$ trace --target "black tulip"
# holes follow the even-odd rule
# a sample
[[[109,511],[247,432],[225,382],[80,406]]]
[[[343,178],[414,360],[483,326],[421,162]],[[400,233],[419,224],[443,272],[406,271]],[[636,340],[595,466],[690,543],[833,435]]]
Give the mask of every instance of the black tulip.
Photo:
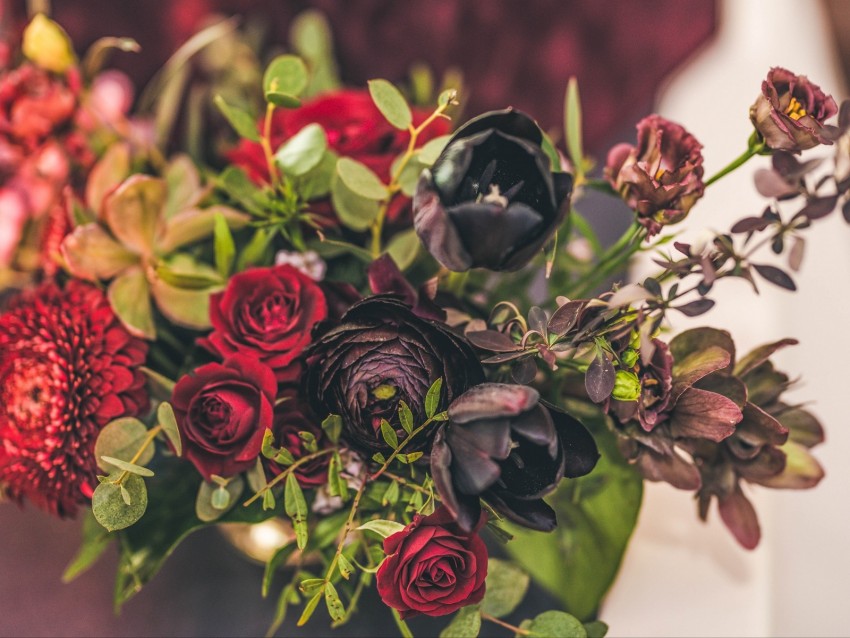
[[[430,253],[448,269],[459,272],[478,267],[498,271],[514,271],[526,265],[554,234],[568,213],[573,180],[570,174],[551,171],[549,158],[542,149],[542,132],[533,120],[522,112],[509,109],[484,114],[469,121],[456,132],[432,167],[422,172],[413,201],[415,229]]]

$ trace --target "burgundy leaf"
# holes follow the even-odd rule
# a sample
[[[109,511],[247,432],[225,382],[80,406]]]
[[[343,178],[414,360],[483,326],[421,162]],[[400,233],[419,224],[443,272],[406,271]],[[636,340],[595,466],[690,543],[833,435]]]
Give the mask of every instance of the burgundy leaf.
[[[534,306],[529,310],[528,323],[530,329],[538,332],[542,335],[546,334],[547,317],[545,311],[541,308],[537,306]]]
[[[599,352],[597,356],[589,366],[585,376],[585,385],[588,396],[595,403],[600,403],[609,397],[614,388],[616,377],[616,372],[610,359],[603,352]]]
[[[719,511],[721,518],[738,542],[746,549],[753,549],[758,545],[760,538],[760,528],[756,513],[752,505],[741,490],[740,486],[736,485],[734,492],[727,496],[719,499]]]
[[[796,285],[789,275],[782,270],[776,267],[768,265],[764,265],[752,264],[753,268],[766,280],[782,288],[792,291],[796,291]]]
[[[681,242],[674,242],[674,247],[680,252],[689,258],[691,255],[691,248],[690,244],[685,243]]]
[[[512,352],[522,350],[510,337],[503,333],[493,330],[485,330],[481,331],[472,331],[465,334],[467,340],[473,345],[481,349],[496,352]]]
[[[846,222],[850,224],[850,198],[842,204],[842,214]]]
[[[776,254],[781,254],[784,249],[784,237],[780,234],[774,237],[771,243],[771,247],[772,251]]]
[[[515,383],[525,385],[531,383],[535,378],[537,371],[537,366],[534,358],[530,357],[518,360],[511,369],[511,375]]]
[[[653,296],[661,296],[661,287],[657,280],[648,276],[643,283],[643,287],[650,292]]]
[[[836,205],[838,197],[836,194],[821,198],[813,198],[809,200],[805,207],[799,211],[797,215],[806,217],[810,220],[819,219],[831,213],[834,209]]]
[[[587,302],[579,300],[580,301],[570,301],[558,308],[548,322],[548,330],[552,333],[562,336],[568,332],[575,324],[582,310]]]
[[[762,230],[770,226],[771,220],[760,217],[747,217],[740,220],[733,225],[731,229],[731,232],[736,234]]]
[[[483,359],[480,363],[487,364],[499,364],[514,360],[529,355],[529,350],[521,349],[515,352],[502,353]]]
[[[803,260],[805,249],[805,240],[801,237],[795,237],[788,257],[788,261],[790,269],[795,272],[799,271]]]
[[[790,338],[786,338],[781,340],[760,346],[756,348],[747,354],[738,361],[735,366],[734,373],[737,376],[742,377],[766,361],[778,350],[787,346],[797,345],[799,343],[796,339]]]
[[[710,299],[703,298],[703,299],[696,300],[675,308],[677,310],[690,317],[695,317],[705,313],[715,305],[715,301]]]
[[[790,184],[779,174],[773,170],[763,168],[756,171],[754,178],[755,185],[757,190],[762,196],[770,198],[781,198],[797,194],[799,189]]]

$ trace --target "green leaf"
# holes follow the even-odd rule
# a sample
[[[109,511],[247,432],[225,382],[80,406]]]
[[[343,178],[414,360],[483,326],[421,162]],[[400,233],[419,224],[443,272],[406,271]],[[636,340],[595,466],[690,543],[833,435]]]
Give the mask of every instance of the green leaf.
[[[334,209],[341,222],[350,229],[357,231],[363,231],[368,229],[378,215],[379,209],[379,203],[373,199],[362,197],[350,189],[339,175],[339,165],[337,161],[337,169],[331,181],[331,201]],[[323,241],[319,245],[329,244],[331,241]],[[367,251],[363,251],[368,254],[371,261],[371,255]]]
[[[326,149],[319,161],[312,169],[300,176],[293,176],[292,180],[296,191],[304,201],[309,201],[327,197],[330,193],[332,180],[336,172],[336,164],[339,157],[332,151]]]
[[[229,105],[221,95],[215,95],[213,102],[231,126],[239,136],[255,142],[259,142],[260,138],[255,120],[249,113],[237,107]]]
[[[531,620],[523,621],[519,628],[527,630],[532,638],[587,638],[587,633],[581,622],[576,618],[562,611],[553,610],[542,613]]]
[[[412,452],[406,455],[408,464],[409,463],[413,463],[421,458],[424,454],[424,452],[419,451],[417,452]]]
[[[412,431],[414,423],[412,411],[408,405],[404,400],[400,400],[398,406],[398,411],[400,423],[407,434],[410,435]]]
[[[385,463],[386,459],[382,453],[376,453],[372,456],[372,460],[376,462],[381,464]]]
[[[368,82],[369,92],[376,106],[391,125],[401,130],[408,130],[412,124],[412,114],[409,106],[400,91],[391,83],[383,79],[376,79]]]
[[[216,269],[221,277],[226,280],[229,276],[231,272],[235,257],[236,250],[234,240],[226,219],[221,213],[216,213],[214,225],[214,257]]]
[[[481,605],[481,611],[496,617],[503,617],[509,615],[519,606],[527,591],[530,581],[530,577],[524,570],[509,562],[493,558],[488,560],[488,571],[486,581],[486,593]]]
[[[607,624],[601,621],[598,620],[583,624],[587,634],[587,638],[604,638],[607,633],[609,628]]]
[[[310,247],[318,253],[321,257],[328,258],[336,257],[347,253],[366,264],[371,263],[373,259],[371,253],[363,248],[344,241],[329,239],[326,238],[321,241],[311,243]]]
[[[112,471],[113,467],[103,461],[101,457],[105,456],[129,462],[141,448],[148,435],[148,431],[145,425],[137,419],[130,417],[124,417],[108,423],[101,431],[96,441],[94,454],[99,468],[106,472]],[[154,455],[154,445],[148,445],[136,461],[138,465],[147,465],[152,459]]]
[[[565,102],[565,130],[567,150],[578,179],[584,172],[584,158],[582,138],[582,119],[578,85],[576,78],[571,76],[567,86]]]
[[[270,91],[265,94],[266,100],[270,103],[282,108],[295,109],[300,107],[302,103],[300,99],[292,95],[276,91]]]
[[[304,63],[298,56],[290,55],[282,55],[273,59],[266,69],[263,80],[263,89],[267,100],[276,104],[281,97],[289,98],[290,103],[284,103],[278,105],[290,107],[291,99],[300,96],[306,87],[309,79],[308,71]],[[300,105],[300,101],[295,100],[294,107]]]
[[[417,234],[415,229],[411,228],[393,236],[387,246],[386,251],[398,265],[399,269],[403,271],[412,266],[415,261],[421,246],[421,242]]]
[[[136,475],[143,477],[150,477],[154,476],[154,472],[144,467],[139,466],[139,465],[108,456],[101,456],[100,460],[121,470]]]
[[[340,497],[343,502],[347,501],[349,496],[347,481],[341,476],[342,462],[338,452],[334,452],[329,465],[328,476],[328,482],[331,495]]]
[[[67,584],[91,567],[116,538],[99,524],[90,510],[86,510],[82,525],[82,543],[77,553],[65,570],[62,576],[62,581]]]
[[[172,445],[177,456],[182,456],[182,443],[175,415],[171,404],[167,402],[162,402],[157,409],[157,420],[168,440]]]
[[[330,616],[333,621],[338,621],[345,617],[345,610],[334,585],[330,581],[326,583],[324,590],[326,605]]]
[[[442,378],[436,379],[427,392],[425,399],[425,412],[427,417],[430,418],[434,417],[439,407],[442,387]]]
[[[394,448],[398,447],[398,440],[397,435],[393,427],[383,418],[380,425],[382,437],[389,447]]]
[[[253,467],[244,473],[250,490],[255,493],[260,491],[265,488],[267,484],[265,472],[261,459],[258,457]]]
[[[272,582],[275,573],[280,566],[284,565],[289,558],[294,552],[296,548],[295,544],[290,541],[275,551],[271,558],[266,563],[262,583],[262,597],[266,598],[269,592]]]
[[[341,575],[344,579],[348,580],[354,570],[354,567],[344,553],[339,553],[338,566]]]
[[[331,414],[324,419],[321,425],[323,430],[333,444],[337,444],[341,433],[343,421],[340,415]]]
[[[121,494],[121,487],[109,481],[101,483],[96,488],[92,497],[92,511],[97,521],[109,531],[124,529],[132,525],[140,519],[146,511],[148,499],[146,487],[142,478],[134,474],[128,474],[122,485],[129,495],[131,501],[128,506]]]
[[[394,507],[398,501],[400,495],[398,482],[392,481],[387,487],[382,498],[382,504],[384,507],[389,506]]]
[[[321,125],[313,123],[307,125],[283,144],[276,152],[275,158],[285,174],[289,176],[303,176],[318,165],[323,158],[327,149],[327,136]]]
[[[276,500],[273,491],[270,489],[263,492],[262,505],[264,511],[269,510],[274,510],[276,506]]]
[[[275,635],[284,621],[290,604],[297,604],[301,601],[296,591],[294,584],[290,583],[283,588],[277,600],[275,615],[266,635],[271,636]]]
[[[391,175],[394,175],[402,193],[408,197],[413,197],[422,171],[426,167],[418,160],[418,154],[414,153],[406,163],[399,174],[398,170],[406,155],[406,152],[397,156],[393,162],[390,169]]]
[[[548,157],[550,161],[550,170],[553,172],[562,172],[561,165],[561,159],[553,142],[549,136],[543,131],[543,140],[541,146],[541,148]]]
[[[580,619],[586,620],[593,617],[616,575],[640,511],[643,488],[642,476],[620,454],[615,436],[608,428],[604,417],[595,408],[585,407],[580,413],[578,403],[567,407],[573,415],[581,419],[593,434],[602,456],[593,472],[588,476],[563,481],[558,491],[546,500],[557,512],[559,527],[550,534],[530,533],[513,525],[510,530],[518,537],[505,548],[531,575],[533,579],[561,601],[565,608]]]
[[[293,20],[290,31],[290,39],[292,46],[307,62],[312,72],[306,93],[311,96],[337,89],[340,85],[333,47],[333,39],[331,29],[327,19],[321,11],[309,9],[301,13]]]
[[[386,538],[392,535],[403,530],[406,526],[394,521],[375,519],[367,522],[361,525],[356,529],[361,530],[368,530],[376,533],[382,537]]]
[[[433,165],[445,148],[452,136],[450,135],[443,135],[435,138],[429,141],[418,150],[418,161],[422,164],[429,166]]]
[[[387,187],[375,173],[363,163],[348,157],[341,157],[337,163],[337,175],[352,192],[359,196],[370,200],[383,201],[388,195]]]
[[[130,333],[136,336],[152,340],[156,338],[156,332],[150,298],[150,290],[144,271],[139,267],[134,267],[124,272],[111,282],[108,289],[108,296],[112,309]]]
[[[309,601],[306,605],[297,623],[297,626],[303,626],[310,618],[314,612],[323,596],[323,591],[320,589]]]
[[[462,608],[457,612],[448,626],[439,634],[440,638],[475,638],[479,635],[481,624],[481,613],[478,605],[472,605]]]
[[[437,101],[439,106],[443,107],[451,104],[455,105],[458,104],[457,99],[458,91],[453,88],[443,90],[440,94]]]
[[[224,492],[220,491],[221,487],[215,483],[203,481],[199,486],[195,502],[195,512],[198,520],[208,523],[220,519],[226,512],[235,507],[244,489],[244,481],[240,476],[236,476],[224,485]]]
[[[252,238],[242,251],[237,262],[237,270],[241,271],[251,266],[265,265],[270,259],[269,256],[271,243],[276,233],[276,229],[258,228],[255,232]]]
[[[307,505],[301,488],[293,472],[287,476],[285,483],[285,493],[284,508],[287,515],[291,518],[296,536],[296,542],[299,549],[304,549],[307,543],[308,538],[307,521]]]

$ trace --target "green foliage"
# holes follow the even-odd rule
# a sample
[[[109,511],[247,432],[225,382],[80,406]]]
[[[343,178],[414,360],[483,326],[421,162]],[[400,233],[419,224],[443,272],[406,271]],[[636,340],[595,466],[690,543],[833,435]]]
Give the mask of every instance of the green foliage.
[[[296,542],[299,549],[304,549],[307,543],[308,538],[307,517],[308,509],[302,490],[294,474],[290,472],[285,480],[284,507],[285,511],[292,521],[296,537]]]
[[[235,257],[236,249],[234,239],[226,220],[220,213],[216,213],[215,217],[214,234],[214,259],[216,268],[222,279],[227,279],[231,273]]]
[[[252,141],[258,142],[260,138],[255,120],[249,113],[237,107],[228,104],[221,95],[216,95],[213,102],[234,130],[239,136]]]
[[[266,562],[262,583],[262,594],[263,598],[267,597],[274,575],[278,568],[284,565],[289,558],[294,552],[296,548],[295,543],[290,542],[277,549],[270,559]]]
[[[334,55],[331,29],[323,13],[317,10],[305,10],[293,20],[290,30],[290,39],[293,48],[307,63],[311,72],[309,82],[305,92],[308,97],[338,88],[340,84]]]
[[[301,103],[298,98],[307,87],[309,76],[305,63],[298,57],[293,55],[282,55],[273,59],[266,69],[263,79],[263,89],[266,100],[277,106],[289,108],[297,108]]]
[[[425,412],[427,417],[431,418],[435,417],[438,407],[439,409],[443,381],[442,378],[438,378],[432,384],[426,394],[425,401]]]
[[[361,525],[356,529],[361,530],[366,530],[374,532],[383,538],[388,537],[404,529],[404,525],[394,521],[384,520],[378,520],[369,521]]]
[[[285,174],[289,176],[303,176],[318,166],[324,157],[327,149],[327,136],[321,125],[314,123],[306,126],[284,143],[276,152],[275,159]]]
[[[348,157],[341,157],[337,163],[337,174],[347,188],[359,196],[370,200],[379,201],[385,200],[388,194],[387,187],[375,173],[363,163]]]
[[[573,616],[561,611],[551,610],[538,615],[532,620],[526,620],[521,623],[520,628],[526,630],[531,638],[587,638],[587,632],[581,622]]]
[[[444,135],[432,139],[420,148],[418,154],[418,161],[422,164],[429,166],[433,165],[448,143],[452,135]]]
[[[113,421],[106,425],[100,433],[96,441],[94,454],[99,468],[106,472],[112,471],[115,466],[103,460],[104,456],[129,462],[138,452],[148,435],[148,431],[145,425],[137,419],[130,417],[125,417]],[[136,461],[138,465],[144,466],[150,462],[154,454],[153,446],[147,446]]]
[[[235,507],[244,489],[245,482],[239,475],[230,480],[209,482],[204,481],[200,484],[195,501],[195,511],[198,519],[204,522],[213,522],[219,519],[230,509]]]
[[[604,638],[607,633],[609,628],[607,624],[601,621],[598,620],[586,623],[584,625],[587,634],[587,638]]]
[[[392,83],[382,79],[368,81],[369,92],[376,106],[391,125],[401,130],[408,130],[412,124],[412,114],[410,108],[402,94]]]
[[[606,426],[605,419],[598,412],[582,414],[572,410],[574,416],[580,417],[594,435],[601,454],[597,467],[588,476],[563,481],[555,495],[547,499],[558,515],[559,527],[549,535],[534,533],[512,527],[518,541],[505,546],[510,554],[531,574],[532,578],[560,600],[570,612],[582,620],[593,617],[615,577],[637,520],[643,491],[643,480],[637,471],[624,460],[618,449],[615,436]]]
[[[476,638],[479,634],[481,626],[481,613],[478,605],[472,605],[462,608],[457,612],[448,626],[439,634],[440,638]]]
[[[98,485],[94,492],[92,499],[92,511],[95,518],[106,530],[111,531],[124,529],[132,525],[142,518],[147,508],[148,498],[146,486],[142,478],[135,474],[128,474],[120,484],[108,479]]]
[[[399,420],[405,432],[410,435],[413,429],[414,423],[412,411],[408,405],[404,400],[400,400],[398,406]]]
[[[354,230],[361,231],[368,229],[377,217],[379,212],[379,205],[378,201],[359,195],[346,185],[339,172],[339,166],[343,158],[338,161],[336,170],[331,181],[331,196],[332,204],[341,222],[346,226]],[[370,260],[372,255],[366,252]]]
[[[527,591],[530,581],[530,577],[524,570],[509,562],[493,558],[488,560],[488,570],[486,582],[486,593],[481,605],[482,612],[497,617],[501,617],[509,615],[519,606]]]
[[[177,456],[182,456],[182,444],[176,419],[173,408],[169,402],[161,402],[157,409],[157,418],[162,430],[173,447]]]
[[[337,591],[332,582],[329,581],[325,583],[324,590],[326,605],[330,616],[333,621],[338,621],[343,619],[345,615],[345,610]]]
[[[114,535],[107,531],[95,518],[91,511],[87,510],[82,522],[82,543],[77,553],[65,570],[62,576],[63,582],[68,583],[91,567],[115,539]]]
[[[386,251],[393,259],[402,271],[407,270],[415,261],[421,247],[421,243],[415,229],[411,228],[396,234],[387,245]]]
[[[386,419],[381,419],[380,426],[382,437],[388,446],[392,448],[398,448],[398,440],[396,432]]]
[[[149,477],[154,476],[154,472],[144,467],[139,466],[139,465],[108,456],[101,456],[100,460],[106,464],[125,472],[143,477]]]
[[[337,443],[341,434],[342,426],[342,417],[339,415],[331,414],[324,419],[321,425],[323,430],[333,444]]]
[[[574,166],[577,180],[584,175],[585,163],[582,138],[582,123],[581,108],[577,81],[575,77],[571,77],[568,83],[565,101],[565,131],[568,154]]]

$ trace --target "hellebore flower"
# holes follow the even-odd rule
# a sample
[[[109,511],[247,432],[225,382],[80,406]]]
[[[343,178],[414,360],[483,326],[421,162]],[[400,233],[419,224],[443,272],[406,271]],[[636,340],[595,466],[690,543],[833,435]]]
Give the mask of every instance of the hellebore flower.
[[[682,221],[695,203],[704,194],[702,146],[695,137],[680,125],[653,114],[637,123],[638,145],[620,144],[610,150],[606,162],[605,175],[611,185],[621,196],[628,206],[637,212],[639,223],[646,227],[650,236],[656,234],[664,226]]]
[[[329,414],[339,414],[343,420],[343,436],[350,445],[369,454],[388,451],[380,431],[381,419],[386,419],[396,430],[401,440],[406,435],[398,419],[399,401],[404,400],[412,411],[417,425],[425,421],[424,402],[428,389],[439,378],[443,379],[439,411],[473,385],[484,380],[483,370],[471,347],[442,323],[419,317],[403,302],[392,296],[379,295],[358,302],[343,316],[341,323],[318,339],[308,351],[307,395],[317,416],[322,419]],[[432,436],[418,436],[406,450],[429,450]]]
[[[443,503],[456,519],[462,530],[471,531],[480,517],[481,497],[498,511],[518,524],[534,529],[550,532],[556,525],[555,513],[541,498],[553,491],[565,476],[572,478],[587,474],[593,469],[599,456],[593,437],[580,423],[568,415],[542,404],[537,391],[527,386],[492,383],[484,383],[469,390],[453,402],[448,409],[449,422],[438,431],[431,453],[431,472]]]
[[[414,198],[414,223],[417,233],[431,254],[448,269],[459,272],[478,267],[498,271],[515,271],[526,265],[554,234],[568,213],[573,180],[568,173],[552,173],[549,158],[542,149],[542,133],[533,120],[523,113],[508,109],[484,114],[471,120],[457,130],[433,166],[423,171]]]
[[[838,109],[835,100],[804,76],[799,76],[781,67],[772,67],[762,85],[762,92],[750,109],[750,119],[767,146],[774,150],[782,150],[797,152],[811,148],[820,144],[832,144],[829,127],[824,126],[824,121],[837,113]]]

